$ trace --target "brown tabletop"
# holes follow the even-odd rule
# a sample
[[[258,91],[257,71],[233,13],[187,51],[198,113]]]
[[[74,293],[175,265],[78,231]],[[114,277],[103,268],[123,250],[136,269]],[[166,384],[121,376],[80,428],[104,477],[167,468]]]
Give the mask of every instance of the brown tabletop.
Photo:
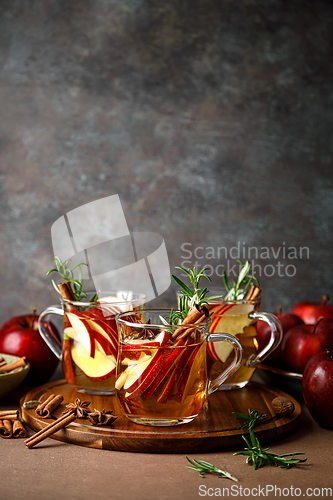
[[[333,431],[323,429],[314,422],[303,403],[299,427],[290,435],[278,441],[271,443],[271,450],[280,454],[291,452],[305,452],[308,459],[305,464],[286,470],[266,465],[256,471],[246,462],[245,456],[233,456],[233,452],[189,454],[189,457],[207,461],[221,467],[226,466],[229,472],[238,478],[239,483],[209,475],[201,479],[196,472],[186,468],[187,462],[184,454],[147,454],[102,450],[83,447],[48,439],[31,450],[26,449],[22,439],[0,440],[1,450],[0,498],[4,500],[49,500],[63,498],[72,500],[99,499],[136,499],[170,499],[183,500],[213,496],[229,498],[294,498],[298,496],[306,497],[326,498],[333,494],[332,453],[333,445]],[[15,393],[0,401],[0,408],[5,409],[18,407],[19,399],[29,388],[21,387]],[[34,434],[32,430],[28,429],[28,435]]]

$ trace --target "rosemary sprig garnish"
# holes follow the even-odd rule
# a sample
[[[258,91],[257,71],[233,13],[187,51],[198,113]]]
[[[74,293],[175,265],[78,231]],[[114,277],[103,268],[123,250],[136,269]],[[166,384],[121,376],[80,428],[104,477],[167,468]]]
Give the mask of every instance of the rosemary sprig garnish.
[[[250,429],[250,443],[243,434],[242,437],[246,444],[245,451],[237,452],[233,455],[243,455],[247,456],[246,463],[252,462],[254,469],[258,469],[262,465],[264,461],[267,461],[269,465],[274,465],[278,467],[287,469],[294,465],[299,463],[304,462],[308,459],[306,458],[302,459],[298,458],[293,458],[297,455],[306,454],[302,452],[291,453],[280,455],[273,453],[268,453],[269,448],[263,449],[254,433],[252,429]]]
[[[222,470],[211,464],[207,462],[199,460],[200,461],[194,460],[196,459],[190,460],[186,455],[186,459],[193,465],[189,466],[185,466],[198,472],[199,476],[203,478],[205,473],[208,473],[216,475],[222,478],[226,478],[236,482],[238,481],[238,479],[230,474],[227,470],[225,466],[224,465],[224,470]]]
[[[223,271],[222,276],[223,280],[227,293],[224,298],[226,300],[240,300],[246,298],[246,293],[251,284],[253,284],[253,280],[259,287],[259,281],[254,275],[255,271],[252,271],[250,262],[246,261],[244,265],[238,258],[237,261],[240,265],[240,272],[237,281],[232,280],[232,285],[230,284],[226,275],[225,271]]]
[[[293,465],[306,461],[308,459],[293,458],[297,455],[305,454],[302,452],[297,452],[280,455],[268,452],[269,448],[263,449],[258,439],[253,432],[253,428],[256,423],[264,419],[266,415],[255,410],[252,412],[249,408],[248,415],[236,412],[232,412],[237,415],[236,419],[246,421],[242,429],[249,429],[250,442],[243,434],[242,437],[247,446],[243,451],[234,453],[234,455],[243,455],[247,456],[246,464],[252,462],[254,469],[259,469],[265,460],[271,465],[277,466],[281,468],[289,468]]]
[[[196,305],[201,306],[209,304],[209,300],[220,298],[222,297],[221,295],[209,297],[205,297],[208,292],[207,287],[203,288],[199,288],[199,282],[203,277],[211,281],[210,277],[205,272],[207,268],[204,268],[197,273],[196,267],[186,270],[185,268],[176,266],[176,268],[184,272],[188,276],[193,287],[193,291],[179,278],[172,274],[171,276],[182,289],[179,300],[179,311],[173,311],[169,319],[171,324],[177,324],[178,320],[182,321],[188,314],[191,309]]]
[[[87,297],[87,293],[82,290],[82,278],[83,280],[81,265],[88,265],[85,263],[81,263],[77,264],[71,268],[67,267],[71,259],[69,259],[64,262],[63,263],[59,257],[55,256],[54,259],[57,267],[50,270],[45,274],[48,275],[53,272],[58,272],[62,276],[63,280],[68,282],[72,284],[72,290],[76,301],[81,301],[82,299]],[[55,289],[57,293],[61,295],[61,293],[57,285],[52,278],[52,284]],[[78,267],[79,276],[78,280],[74,279],[74,275],[73,271]],[[90,302],[95,302],[98,298],[98,293],[96,293],[91,297]]]
[[[241,420],[245,421],[245,424],[240,428],[243,429],[252,429],[254,425],[258,422],[264,420],[265,416],[267,415],[263,413],[259,413],[259,412],[255,410],[251,411],[252,410],[248,409],[248,415],[243,414],[238,412],[232,412],[236,417],[237,420]]]

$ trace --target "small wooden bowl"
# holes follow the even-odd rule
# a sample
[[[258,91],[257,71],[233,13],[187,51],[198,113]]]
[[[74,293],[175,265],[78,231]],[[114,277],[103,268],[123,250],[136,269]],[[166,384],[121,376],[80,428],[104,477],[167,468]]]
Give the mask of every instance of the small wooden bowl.
[[[23,381],[27,375],[30,369],[30,365],[28,362],[27,365],[23,367],[16,371],[11,372],[2,374],[0,374],[0,399],[2,398],[18,387]],[[0,354],[6,361],[8,363],[16,360],[20,358],[12,355],[5,354]]]

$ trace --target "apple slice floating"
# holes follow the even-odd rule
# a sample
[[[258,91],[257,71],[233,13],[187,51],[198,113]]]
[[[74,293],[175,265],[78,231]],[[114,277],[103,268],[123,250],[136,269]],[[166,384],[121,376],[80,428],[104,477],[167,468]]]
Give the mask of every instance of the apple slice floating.
[[[128,363],[128,367],[123,372],[126,376],[121,374],[122,378],[116,383],[116,387],[118,390],[122,388],[126,391],[126,397],[130,399],[137,399],[147,389],[157,376],[163,367],[163,361],[166,357],[166,353],[163,348],[169,340],[170,335],[164,330],[158,334],[153,341],[148,341],[144,338],[144,342],[134,346],[132,344],[127,346],[122,346],[122,350],[131,358],[130,353],[135,352],[139,349],[146,351],[141,353],[139,360],[134,360]],[[158,348],[153,348],[157,344]],[[149,354],[146,352],[150,350]]]
[[[204,343],[196,347],[186,366],[185,370],[183,372],[177,392],[175,395],[175,400],[183,404],[191,393],[200,372],[204,364],[205,356],[205,347]]]
[[[85,374],[88,378],[95,380],[102,380],[107,378],[116,373],[116,361],[115,357],[111,355],[107,356],[97,350],[95,352],[95,357],[93,358],[88,354],[85,348],[81,343],[75,341],[71,348],[71,355],[74,362]]]

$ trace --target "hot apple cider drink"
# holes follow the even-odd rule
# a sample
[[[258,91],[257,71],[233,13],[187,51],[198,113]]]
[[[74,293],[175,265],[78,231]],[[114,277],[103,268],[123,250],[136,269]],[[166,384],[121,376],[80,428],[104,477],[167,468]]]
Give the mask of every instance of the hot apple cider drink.
[[[225,290],[213,288],[213,296],[206,298],[206,304],[212,321],[209,329],[211,333],[227,333],[238,339],[243,349],[243,359],[241,367],[219,388],[223,390],[238,389],[246,386],[255,371],[256,365],[268,356],[277,346],[281,340],[282,332],[280,322],[271,314],[258,312],[261,303],[259,282],[254,275],[249,261],[243,263],[239,260],[239,274],[236,281],[230,283],[224,271],[223,276]],[[215,377],[233,362],[232,346],[226,342],[220,341],[207,344],[207,364],[209,377]],[[259,353],[256,324],[258,319],[268,323],[271,333],[270,341]],[[188,288],[184,283],[174,276],[174,278],[182,289],[178,294],[178,305],[182,307],[182,302],[187,300]],[[184,269],[180,268],[184,273],[190,273]]]
[[[206,397],[216,390],[240,365],[242,358],[242,348],[238,340],[226,333],[211,335],[209,331],[210,319],[205,297],[207,289],[202,290],[198,288],[200,277],[205,276],[202,270],[197,276],[194,270],[190,271],[194,286],[194,292],[187,288],[186,300],[182,301],[179,311],[151,310],[138,311],[134,314],[129,312],[117,315],[116,319],[119,336],[119,352],[117,370],[116,393],[125,414],[130,420],[140,424],[162,426],[183,424],[192,421],[200,412]],[[206,357],[207,345],[216,341],[227,341],[234,353],[234,358],[230,366],[218,375],[213,382],[208,379]]]
[[[61,308],[54,306],[49,307],[40,315],[39,324],[39,329],[42,336],[61,361],[64,374],[67,382],[81,392],[104,395],[113,394],[115,389],[115,382],[118,347],[118,335],[115,320],[115,316],[121,312],[139,310],[144,306],[145,298],[143,294],[138,294],[131,291],[121,291],[101,292],[92,294],[90,300],[87,300],[88,294],[82,291],[81,281],[73,280],[71,276],[72,270],[68,269],[61,261],[57,260],[63,278],[67,277],[66,281],[54,285],[61,296]],[[51,336],[46,317],[51,314],[58,314],[64,316],[63,338],[61,343],[55,336]]]

